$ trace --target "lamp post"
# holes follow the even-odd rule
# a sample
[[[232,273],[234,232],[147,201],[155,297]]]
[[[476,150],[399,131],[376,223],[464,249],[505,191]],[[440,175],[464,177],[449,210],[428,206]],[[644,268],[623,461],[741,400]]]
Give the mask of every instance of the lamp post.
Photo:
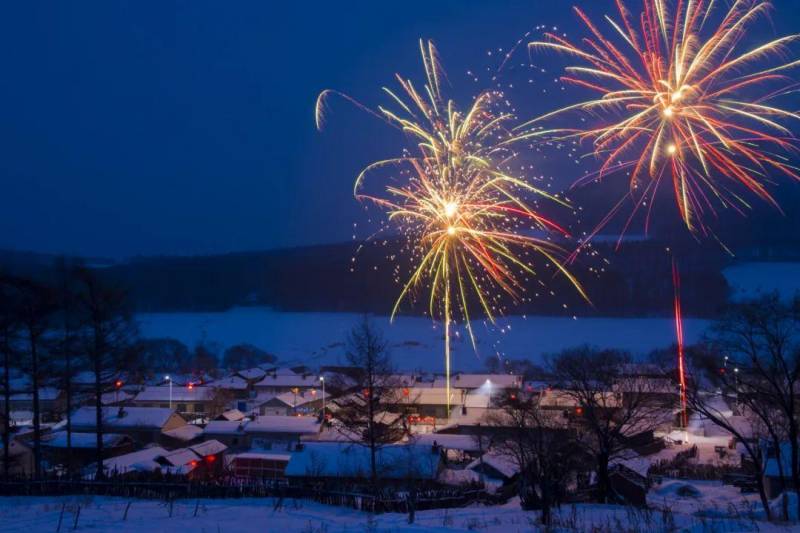
[[[322,406],[323,422],[325,419],[326,400],[325,389],[325,380],[324,376],[320,376],[319,380],[320,380],[322,388]]]
[[[172,409],[172,387],[173,383],[170,376],[168,375],[164,377],[169,383],[169,408]]]

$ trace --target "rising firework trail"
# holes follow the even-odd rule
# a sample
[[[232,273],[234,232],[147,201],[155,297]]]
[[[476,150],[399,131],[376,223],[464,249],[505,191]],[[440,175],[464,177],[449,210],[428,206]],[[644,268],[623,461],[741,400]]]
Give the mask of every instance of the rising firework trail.
[[[455,102],[443,96],[442,87],[445,77],[434,44],[419,41],[426,80],[421,92],[410,79],[396,75],[400,91],[384,88],[393,105],[372,110],[346,95],[332,91],[321,92],[316,105],[317,126],[321,127],[326,101],[331,95],[338,95],[403,131],[410,142],[400,157],[373,162],[356,177],[354,191],[356,198],[376,205],[387,212],[389,222],[403,235],[412,267],[392,308],[392,320],[404,301],[425,292],[429,315],[441,318],[444,324],[448,415],[450,406],[451,328],[454,321],[462,320],[475,348],[475,337],[470,320],[474,315],[471,305],[477,305],[481,313],[492,322],[502,310],[504,296],[518,302],[526,298],[526,283],[538,273],[533,261],[537,256],[560,271],[585,298],[583,290],[575,277],[560,263],[565,251],[549,239],[550,234],[568,234],[563,228],[538,212],[525,201],[529,197],[543,198],[566,206],[565,201],[547,193],[510,171],[510,163],[518,156],[511,146],[521,138],[510,130],[513,114],[497,110],[503,96],[497,92],[481,92],[465,112],[459,110]],[[374,195],[364,192],[365,183],[372,174],[394,170],[392,185],[381,187],[382,193]]]
[[[677,263],[673,258],[672,266],[673,287],[674,291],[673,308],[675,324],[678,362],[678,376],[680,389],[681,419],[684,428],[688,428],[688,419],[686,389],[685,366],[685,352],[682,311],[681,307],[680,276]]]
[[[562,81],[597,93],[597,97],[548,113],[527,124],[531,135],[542,136],[541,123],[572,111],[581,114],[588,124],[586,128],[549,130],[555,137],[591,140],[594,154],[603,162],[599,170],[579,180],[576,185],[599,180],[611,174],[626,173],[630,191],[595,229],[595,233],[608,223],[629,197],[634,205],[625,229],[639,210],[646,210],[645,231],[649,226],[654,200],[661,185],[669,185],[684,225],[693,233],[711,234],[703,214],[715,214],[721,206],[741,213],[750,208],[745,193],[750,193],[777,207],[778,203],[768,190],[771,173],[800,178],[787,156],[797,151],[798,141],[791,128],[800,115],[779,106],[780,98],[797,90],[798,83],[786,74],[800,64],[790,49],[800,36],[790,34],[753,47],[746,44],[749,31],[772,7],[766,0],[736,0],[725,10],[725,2],[713,0],[641,0],[644,8],[638,17],[633,16],[623,0],[616,0],[619,18],[604,17],[609,27],[608,36],[578,7],[573,8],[589,31],[578,45],[559,35],[547,32],[545,41],[529,43],[531,51],[550,50],[565,53],[583,62],[567,68]]]

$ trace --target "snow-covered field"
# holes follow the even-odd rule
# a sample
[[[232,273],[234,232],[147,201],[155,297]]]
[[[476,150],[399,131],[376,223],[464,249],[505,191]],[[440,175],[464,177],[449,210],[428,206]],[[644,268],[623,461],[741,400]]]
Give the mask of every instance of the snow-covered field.
[[[800,263],[780,262],[771,263],[763,262],[751,262],[735,265],[727,268],[722,272],[728,282],[733,288],[733,298],[739,300],[757,297],[761,294],[770,293],[776,291],[785,298],[790,298],[800,291]]]
[[[361,318],[358,314],[343,313],[282,312],[262,307],[246,307],[215,313],[155,313],[139,315],[143,335],[150,337],[175,337],[191,347],[203,340],[217,343],[223,348],[246,341],[275,354],[286,364],[343,364],[343,342],[347,333]],[[479,353],[474,351],[464,332],[460,331],[454,343],[453,358],[455,367],[460,370],[476,370],[483,367],[487,358],[498,356],[542,361],[543,355],[581,344],[626,349],[637,355],[670,345],[674,340],[674,324],[670,318],[645,318],[639,319],[512,316],[499,321],[497,327],[475,322]],[[429,319],[417,317],[399,317],[392,325],[384,315],[372,319],[383,331],[391,347],[395,364],[403,370],[419,369],[436,372],[443,371],[443,330]],[[724,275],[733,288],[735,298],[753,297],[762,292],[776,290],[788,296],[800,290],[800,263],[743,263],[725,269]],[[699,339],[708,324],[705,320],[687,319],[684,326],[686,342],[691,343]]]
[[[160,313],[139,315],[142,332],[147,337],[175,337],[191,347],[202,340],[219,343],[222,349],[233,344],[244,342],[251,343],[278,356],[283,363],[315,366],[321,364],[344,364],[343,345],[348,331],[362,319],[360,315],[345,313],[302,313],[282,312],[260,307],[245,307],[218,313]],[[462,370],[475,370],[483,367],[487,358],[497,355],[541,361],[543,355],[581,344],[626,349],[635,354],[644,354],[655,348],[665,347],[674,342],[674,323],[667,318],[624,319],[604,318],[528,317],[512,316],[501,320],[495,328],[478,322],[474,327],[478,343],[478,355],[462,330],[454,342],[453,359],[455,368]],[[429,319],[417,317],[398,317],[392,325],[387,317],[373,317],[374,324],[380,327],[391,347],[394,363],[403,370],[419,369],[436,372],[443,371],[443,330]],[[699,338],[708,323],[704,320],[688,319],[685,323],[685,338],[690,343]]]
[[[0,498],[0,532],[46,532],[56,531],[63,503],[67,504],[60,531],[72,531],[78,506],[80,510],[76,530],[103,533],[190,531],[198,533],[231,532],[283,532],[328,533],[376,531],[383,532],[423,532],[479,531],[489,533],[510,533],[540,531],[537,525],[538,513],[521,511],[517,499],[498,507],[475,507],[417,512],[414,525],[407,524],[407,514],[385,514],[372,517],[356,511],[304,501],[287,500],[279,510],[274,509],[274,499],[178,501],[174,504],[171,518],[169,507],[160,501],[133,500],[126,520],[122,520],[129,500],[124,499],[86,496],[74,497]],[[735,488],[712,482],[689,482],[668,480],[651,492],[651,510],[640,510],[618,506],[587,504],[563,507],[556,513],[557,531],[636,532],[701,531],[793,531],[788,527],[773,525],[747,517],[756,504],[753,496],[742,496]],[[678,490],[687,485],[700,489],[700,496],[679,496],[693,490]]]

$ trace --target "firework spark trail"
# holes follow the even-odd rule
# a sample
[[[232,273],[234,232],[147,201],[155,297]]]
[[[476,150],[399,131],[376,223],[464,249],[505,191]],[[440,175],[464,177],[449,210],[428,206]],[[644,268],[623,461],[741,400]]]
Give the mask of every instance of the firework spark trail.
[[[496,92],[481,92],[465,112],[461,112],[453,101],[443,97],[441,84],[444,75],[433,43],[419,41],[426,80],[421,92],[410,79],[396,76],[401,92],[384,88],[396,108],[380,107],[374,111],[341,93],[325,91],[319,95],[316,108],[317,124],[321,123],[327,97],[340,95],[403,131],[412,146],[399,157],[375,162],[367,166],[355,179],[354,192],[357,198],[377,205],[388,213],[388,219],[405,237],[413,266],[392,309],[393,320],[402,303],[427,290],[428,310],[432,317],[440,316],[444,323],[448,413],[450,406],[450,330],[453,320],[462,319],[474,347],[476,343],[470,320],[473,315],[469,302],[474,302],[492,323],[503,309],[502,297],[509,296],[516,302],[525,299],[526,281],[537,274],[533,261],[534,255],[542,258],[562,273],[585,299],[585,294],[577,280],[559,261],[566,254],[560,246],[533,233],[568,235],[566,230],[529,206],[525,198],[532,195],[567,206],[566,202],[533,186],[523,178],[511,174],[509,164],[517,155],[511,146],[522,137],[511,132],[513,114],[497,110],[502,95]],[[400,174],[402,185],[385,187],[385,194],[374,195],[363,192],[368,175],[391,168]]]
[[[558,138],[590,139],[602,165],[599,171],[579,181],[599,181],[605,176],[624,171],[629,174],[629,195],[635,205],[626,228],[636,212],[650,201],[644,227],[648,229],[653,199],[661,185],[669,183],[683,223],[693,233],[711,234],[703,216],[721,207],[743,212],[751,207],[737,188],[747,191],[778,208],[778,204],[768,190],[770,170],[800,180],[799,170],[790,163],[787,155],[797,152],[798,140],[787,123],[800,119],[799,114],[779,107],[775,99],[797,91],[798,84],[785,73],[800,65],[800,60],[790,57],[790,45],[800,40],[800,35],[788,35],[745,50],[744,41],[750,27],[771,8],[766,0],[735,0],[714,29],[710,29],[720,3],[713,0],[644,0],[638,28],[624,0],[616,0],[620,19],[605,18],[615,39],[608,38],[579,7],[574,8],[590,34],[575,45],[564,37],[547,32],[545,41],[529,43],[529,48],[556,50],[578,58],[585,64],[568,67],[561,81],[601,94],[597,97],[538,117],[524,126],[533,137],[545,135],[538,124],[569,112],[584,112],[592,125],[585,129],[556,129],[546,132]],[[602,221],[591,235],[596,234],[609,220]]]
[[[678,364],[678,375],[680,390],[680,399],[682,414],[681,418],[684,428],[688,428],[688,417],[686,391],[685,368],[685,349],[684,342],[683,321],[681,305],[680,278],[677,262],[673,258],[672,265],[673,288],[674,292],[673,308],[676,333]]]

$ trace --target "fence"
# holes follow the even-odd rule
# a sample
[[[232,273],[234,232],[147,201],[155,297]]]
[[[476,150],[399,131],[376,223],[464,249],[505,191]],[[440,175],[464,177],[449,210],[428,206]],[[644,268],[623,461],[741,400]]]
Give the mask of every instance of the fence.
[[[483,490],[447,488],[408,492],[395,491],[376,495],[356,490],[341,491],[305,486],[295,486],[266,481],[262,482],[252,481],[243,482],[231,481],[223,483],[173,482],[136,481],[112,479],[108,480],[31,480],[0,481],[0,496],[46,496],[93,495],[129,498],[160,499],[171,501],[177,499],[275,497],[275,506],[279,507],[288,499],[306,499],[325,504],[347,507],[361,511],[376,512],[407,512],[410,508],[421,511],[433,509],[462,507],[476,503],[490,505],[506,502],[504,497],[488,493]]]

